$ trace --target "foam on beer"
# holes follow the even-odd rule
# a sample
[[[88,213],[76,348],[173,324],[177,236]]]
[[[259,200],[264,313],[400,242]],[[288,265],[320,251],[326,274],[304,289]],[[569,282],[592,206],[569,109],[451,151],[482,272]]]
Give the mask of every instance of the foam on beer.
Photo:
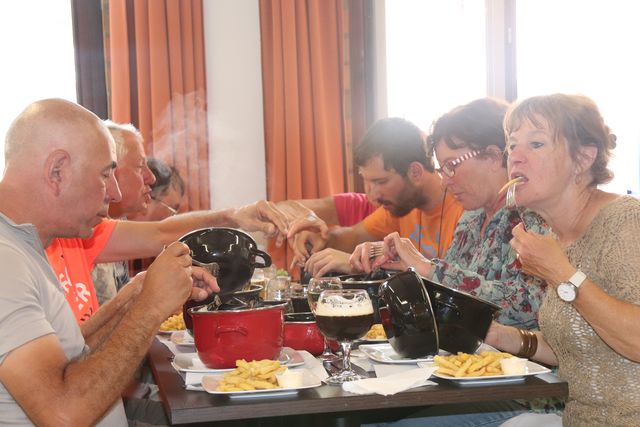
[[[334,317],[339,316],[359,316],[373,314],[373,309],[370,300],[364,300],[356,301],[351,299],[347,299],[339,295],[335,295],[323,300],[322,303],[319,302],[316,308],[315,316],[330,316]]]

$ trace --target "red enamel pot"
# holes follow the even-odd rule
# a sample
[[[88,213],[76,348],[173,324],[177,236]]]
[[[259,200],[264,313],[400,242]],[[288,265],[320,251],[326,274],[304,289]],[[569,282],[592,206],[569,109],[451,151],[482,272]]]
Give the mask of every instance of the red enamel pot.
[[[195,347],[200,358],[207,367],[215,369],[232,368],[236,367],[236,360],[243,359],[248,360],[277,359],[283,347],[284,335],[284,313],[287,303],[250,309],[213,311],[206,311],[206,306],[190,308],[188,313],[192,316]]]
[[[314,355],[318,355],[322,353],[324,346],[323,336],[316,325],[315,318],[311,312],[306,313],[291,313],[285,314],[284,333],[284,346],[297,350],[305,350]]]

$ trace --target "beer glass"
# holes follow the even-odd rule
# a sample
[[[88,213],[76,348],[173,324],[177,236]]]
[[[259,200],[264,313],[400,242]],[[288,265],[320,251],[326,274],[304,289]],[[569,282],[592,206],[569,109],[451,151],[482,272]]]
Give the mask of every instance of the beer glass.
[[[314,278],[310,279],[307,289],[307,295],[309,304],[311,311],[315,314],[316,305],[322,291],[327,290],[337,290],[342,289],[342,287],[340,279],[336,277],[324,277],[320,278]],[[332,361],[340,359],[332,351],[325,336],[324,341],[324,349],[322,353],[318,358],[324,361]]]
[[[315,310],[316,322],[319,329],[325,338],[336,340],[341,344],[343,359],[343,368],[339,371],[324,381],[331,385],[338,385],[348,381],[352,381],[364,378],[356,373],[351,369],[350,356],[352,342],[366,335],[373,323],[373,308],[371,300],[366,290],[359,289],[324,290],[320,295]]]

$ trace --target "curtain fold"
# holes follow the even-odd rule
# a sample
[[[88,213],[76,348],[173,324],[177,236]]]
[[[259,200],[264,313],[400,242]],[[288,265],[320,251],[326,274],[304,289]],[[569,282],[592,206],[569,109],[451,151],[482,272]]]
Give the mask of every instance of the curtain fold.
[[[360,95],[361,81],[353,81],[351,66],[354,61],[361,71],[363,53],[350,47],[350,1],[338,0],[260,0],[265,137],[267,170],[267,197],[273,201],[289,199],[316,198],[354,189],[353,168],[351,164],[352,135],[360,136],[368,124],[352,120],[353,106],[361,106],[361,102],[354,102],[353,95]],[[288,267],[292,256],[288,248],[278,249],[271,243],[268,249],[278,267]],[[359,9],[356,18],[362,20],[362,0],[358,0]]]
[[[187,210],[209,209],[208,128],[206,118],[206,94],[202,0],[108,0],[109,26],[108,56],[110,73],[111,119],[117,122],[130,122],[139,128],[144,138],[147,155],[159,158],[176,167],[186,182]]]
[[[260,0],[261,22],[266,154],[267,159],[267,189],[269,199],[275,201],[287,199],[312,198],[325,196],[345,189],[343,106],[342,101],[342,43],[343,29],[341,0]]]

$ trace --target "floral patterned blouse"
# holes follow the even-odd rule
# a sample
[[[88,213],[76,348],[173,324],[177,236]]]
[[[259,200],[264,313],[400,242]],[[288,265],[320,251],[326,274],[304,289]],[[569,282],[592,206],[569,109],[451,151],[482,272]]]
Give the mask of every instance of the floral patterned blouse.
[[[517,211],[503,208],[498,211],[487,225],[483,236],[481,228],[486,216],[484,210],[466,211],[459,220],[454,235],[454,239],[443,260],[434,260],[438,264],[431,278],[445,285],[471,294],[499,305],[503,308],[497,320],[504,325],[514,326],[523,329],[538,329],[538,311],[544,298],[547,286],[539,279],[522,273],[520,269],[521,265],[509,243],[512,237],[512,229],[521,221]],[[527,230],[542,234],[549,234],[549,229],[541,218],[531,211],[523,210]]]

